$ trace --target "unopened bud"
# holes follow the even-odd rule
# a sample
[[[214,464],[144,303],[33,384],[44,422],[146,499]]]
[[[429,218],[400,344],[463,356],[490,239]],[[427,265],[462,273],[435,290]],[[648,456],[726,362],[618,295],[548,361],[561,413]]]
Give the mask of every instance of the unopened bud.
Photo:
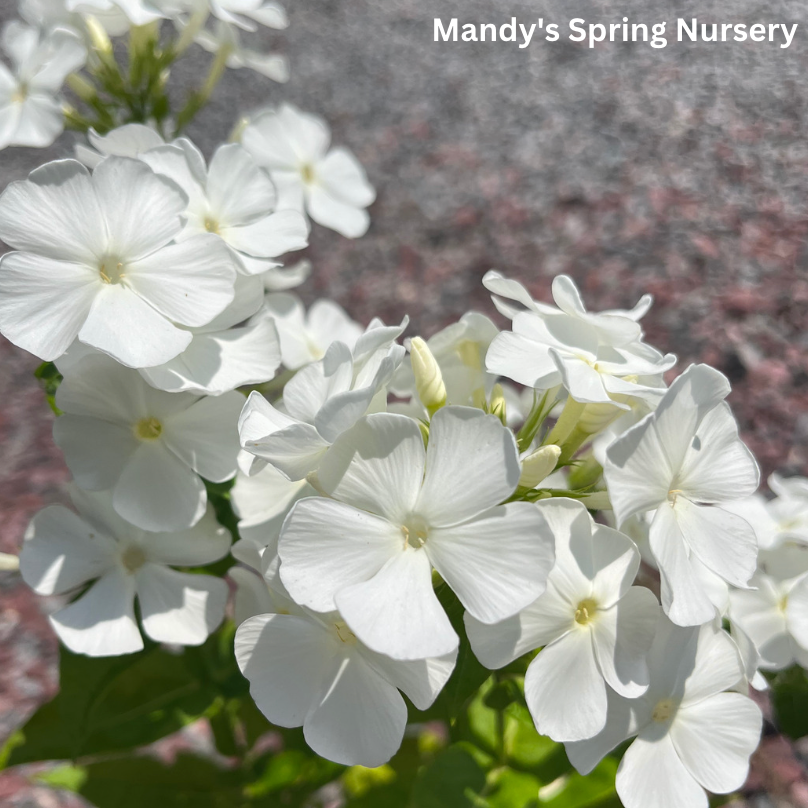
[[[522,472],[519,482],[519,486],[524,488],[533,489],[554,471],[561,453],[560,446],[550,444],[537,449],[522,461]]]
[[[3,553],[0,553],[0,571],[15,571],[19,570],[19,557],[15,555]]]
[[[111,55],[113,49],[111,41],[107,33],[99,21],[91,15],[87,15],[84,19],[93,48],[100,54]]]
[[[489,412],[499,418],[504,425],[506,421],[506,402],[503,387],[499,384],[495,384],[492,390],[490,399]]]
[[[579,500],[588,510],[607,510],[612,508],[608,492],[606,491],[597,491],[583,497]]]
[[[97,94],[96,88],[89,81],[79,74],[73,73],[66,77],[66,83],[75,94],[84,101],[89,102],[95,98]]]
[[[438,363],[424,340],[419,337],[414,337],[411,341],[410,347],[411,361],[418,397],[431,415],[446,404],[446,390]]]
[[[618,417],[623,414],[625,410],[613,404],[604,402],[602,403],[587,403],[581,413],[575,428],[589,435],[593,435],[602,431]]]

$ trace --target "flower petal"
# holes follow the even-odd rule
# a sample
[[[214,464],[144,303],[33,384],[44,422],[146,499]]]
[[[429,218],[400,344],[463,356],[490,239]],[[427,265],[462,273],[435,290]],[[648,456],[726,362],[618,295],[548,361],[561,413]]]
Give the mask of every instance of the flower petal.
[[[274,258],[290,252],[305,248],[308,244],[309,228],[307,221],[299,212],[292,210],[280,210],[266,217],[244,226],[230,226],[220,229],[221,236],[230,246],[239,251],[255,257]]]
[[[306,208],[311,218],[320,225],[333,229],[347,238],[358,238],[366,233],[370,224],[370,217],[366,210],[343,201],[332,194],[331,189],[316,185],[306,187]]]
[[[178,531],[157,533],[144,533],[141,544],[149,561],[165,565],[184,566],[197,566],[210,564],[226,556],[230,548],[231,538],[229,531],[217,522],[213,509],[210,505],[205,514],[193,527]]]
[[[207,194],[211,209],[220,220],[228,225],[246,224],[264,217],[274,209],[276,200],[275,188],[268,174],[259,168],[244,147],[235,143],[221,145],[214,154],[209,166],[207,182]]]
[[[357,207],[368,207],[375,199],[375,191],[369,183],[365,172],[362,166],[356,158],[348,149],[341,147],[335,147],[322,160],[317,163],[316,170],[317,179],[325,188],[329,194],[349,205]]]
[[[555,386],[561,382],[561,377],[547,347],[516,333],[505,331],[497,335],[490,344],[486,356],[486,368],[489,373],[506,377],[526,386],[544,390]]]

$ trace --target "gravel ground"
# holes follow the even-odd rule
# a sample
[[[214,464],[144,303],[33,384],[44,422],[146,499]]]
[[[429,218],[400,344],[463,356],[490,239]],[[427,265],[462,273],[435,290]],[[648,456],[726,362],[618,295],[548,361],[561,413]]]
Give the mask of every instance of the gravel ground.
[[[493,313],[479,279],[492,266],[523,281],[537,297],[548,298],[551,277],[566,271],[579,282],[592,308],[628,306],[648,290],[657,300],[645,323],[649,342],[678,354],[680,371],[693,361],[709,361],[728,375],[735,386],[731,399],[744,436],[765,469],[808,474],[808,271],[806,267],[808,149],[802,135],[808,128],[808,27],[802,2],[737,0],[588,2],[547,0],[542,4],[472,0],[299,0],[289,7],[290,29],[254,35],[252,44],[289,53],[293,79],[282,87],[247,71],[229,71],[210,106],[188,132],[208,154],[227,136],[239,114],[285,99],[323,115],[333,127],[334,140],[355,150],[379,192],[369,235],[354,242],[315,226],[307,253],[316,268],[303,297],[331,296],[364,322],[377,314],[392,322],[408,312],[414,333],[430,334],[471,308]],[[0,341],[0,550],[15,551],[30,515],[44,504],[63,499],[66,470],[50,439],[50,414],[30,373],[37,361]],[[567,42],[535,42],[524,51],[509,43],[433,43],[433,17],[471,22],[535,21],[538,14],[565,27],[568,20],[660,22],[697,16],[700,22],[800,22],[793,45],[670,42],[663,50],[644,44],[606,44],[592,49]],[[54,645],[38,603],[9,575],[0,574],[0,734],[5,734],[55,688]],[[770,736],[757,754],[750,783],[750,806],[808,806],[808,781],[799,753],[778,736]],[[0,187],[48,159],[69,154],[74,137],[65,134],[51,150],[10,149],[0,155]],[[32,792],[0,777],[0,803],[46,807],[53,796]],[[175,71],[181,87],[196,83],[208,57],[197,52]],[[0,0],[0,21],[13,17],[12,2]]]

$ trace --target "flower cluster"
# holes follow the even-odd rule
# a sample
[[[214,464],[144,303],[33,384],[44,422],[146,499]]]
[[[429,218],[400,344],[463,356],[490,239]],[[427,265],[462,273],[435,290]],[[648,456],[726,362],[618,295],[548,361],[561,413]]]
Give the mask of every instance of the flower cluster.
[[[228,596],[223,570],[235,585],[235,657],[259,709],[278,727],[302,727],[308,746],[325,758],[349,765],[380,766],[399,749],[408,721],[407,697],[417,710],[428,710],[449,680],[465,646],[491,671],[524,659],[523,695],[538,732],[564,744],[572,764],[584,775],[620,743],[633,738],[617,773],[617,790],[626,808],[707,806],[706,791],[728,793],[742,785],[761,730],[761,714],[747,690],[767,686],[761,673],[808,662],[808,480],[771,478],[774,501],[757,494],[759,468],[737,433],[726,377],[706,365],[692,365],[667,384],[676,359],[646,343],[640,322],[652,304],[647,295],[632,310],[589,311],[569,276],[554,278],[551,303],[534,300],[524,286],[491,270],[483,281],[509,330],[474,311],[428,339],[402,339],[409,323],[358,325],[336,303],[320,299],[307,310],[291,290],[307,278],[308,264],[283,265],[281,258],[308,245],[309,219],[351,238],[367,231],[374,192],[355,156],[331,141],[324,121],[284,104],[256,114],[207,160],[190,140],[140,122],[89,132],[76,157],[45,164],[0,195],[0,238],[13,249],[0,259],[0,333],[58,370],[54,437],[72,474],[74,510],[52,505],[32,520],[20,557],[21,574],[35,592],[64,599],[50,621],[67,648],[93,657],[133,653],[152,641],[189,646],[202,644],[225,618]],[[7,29],[5,43],[17,72],[1,70],[0,143],[46,144],[59,132],[55,92],[88,56],[106,67],[104,34],[137,25],[137,36],[153,36],[161,20],[173,19],[180,33],[174,51],[197,39],[232,67],[249,66],[280,79],[281,65],[240,47],[237,31],[287,24],[283,10],[269,1],[100,0],[70,4],[54,17],[51,5],[30,0],[22,8],[32,27]],[[239,521],[237,542],[216,521],[210,491],[231,484],[230,499]],[[459,604],[463,619],[451,620],[448,602]]]

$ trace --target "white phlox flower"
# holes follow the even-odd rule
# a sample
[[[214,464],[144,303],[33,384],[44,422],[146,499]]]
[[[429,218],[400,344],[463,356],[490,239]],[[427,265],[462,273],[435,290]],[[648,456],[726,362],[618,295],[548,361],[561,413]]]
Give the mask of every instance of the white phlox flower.
[[[322,613],[337,609],[363,644],[397,659],[415,659],[447,653],[457,648],[458,638],[433,590],[432,572],[435,568],[475,619],[494,624],[515,614],[542,594],[554,557],[553,536],[536,505],[521,502],[499,505],[515,490],[521,471],[514,437],[496,417],[471,408],[452,406],[439,410],[431,420],[427,450],[417,423],[406,416],[386,413],[369,414],[336,441],[318,468],[319,487],[332,498],[311,497],[297,503],[283,524],[279,544],[281,579],[296,602]]]
[[[504,310],[513,316],[512,331],[501,332],[492,342],[486,358],[486,368],[491,373],[504,376],[534,389],[549,389],[561,383],[577,402],[613,404],[620,409],[629,409],[623,398],[658,399],[657,383],[645,384],[642,377],[658,377],[676,363],[674,355],[663,356],[655,349],[641,341],[642,332],[636,318],[622,311],[591,313],[586,310],[574,282],[563,274],[553,280],[553,296],[559,308],[533,301],[521,286],[505,279],[497,273],[489,272],[483,280],[488,289],[501,294],[513,284],[524,292],[526,309],[518,311],[506,305]]]
[[[114,33],[124,33],[118,20],[121,14],[134,26],[143,26],[165,18],[167,16],[160,7],[160,0],[65,0],[68,11],[100,18],[112,22]]]
[[[219,21],[249,31],[257,31],[258,24],[275,29],[285,29],[288,25],[288,18],[284,9],[281,5],[270,0],[156,0],[163,12],[177,21],[181,28],[188,24],[190,16],[198,15],[202,23],[210,13]]]
[[[418,709],[429,708],[455,668],[456,650],[438,657],[406,661],[393,660],[368,648],[359,640],[336,611],[321,615],[294,605],[277,580],[270,580],[266,595],[245,577],[253,573],[233,570],[240,587],[251,591],[242,593],[242,609],[263,608],[268,612],[247,618],[238,628],[235,643],[236,658],[244,676],[250,681],[250,693],[259,708],[273,724],[285,727],[302,726],[307,744],[320,756],[347,765],[378,766],[389,760],[401,744],[407,721],[407,707],[398,690],[404,692]]]
[[[94,169],[105,157],[112,156],[127,157],[136,159],[149,150],[165,145],[165,141],[157,131],[144,124],[130,123],[116,128],[101,136],[92,128],[86,133],[90,145],[76,144],[75,153],[77,159],[90,169]]]
[[[757,488],[759,476],[756,462],[738,436],[737,426],[725,399],[731,388],[724,375],[705,365],[692,365],[674,381],[656,410],[614,442],[607,451],[604,473],[618,526],[633,515],[657,509],[649,531],[650,547],[661,572],[663,608],[672,621],[680,625],[698,625],[714,618],[717,609],[705,580],[712,578],[725,599],[727,584],[745,588],[756,568],[757,542],[753,528],[742,518],[715,504],[750,495]]]
[[[761,566],[750,582],[751,588],[747,590],[730,590],[729,620],[746,634],[754,645],[760,657],[759,666],[761,670],[782,670],[796,663],[808,668],[808,552],[800,547],[783,546],[769,553],[762,554]]]
[[[301,214],[293,210],[276,210],[277,194],[269,175],[256,165],[246,150],[238,144],[225,144],[217,149],[208,168],[200,151],[188,139],[182,138],[169,145],[159,146],[141,154],[140,158],[157,173],[174,181],[188,197],[188,204],[183,216],[186,224],[176,240],[181,241],[200,234],[215,233],[229,246],[243,271],[252,274],[259,274],[279,265],[274,259],[285,253],[305,248],[308,243],[308,224]]]
[[[708,808],[707,791],[724,795],[738,789],[747,777],[750,756],[759,743],[762,721],[760,709],[751,699],[737,692],[725,692],[743,679],[744,671],[737,649],[729,635],[709,623],[699,627],[679,627],[662,617],[649,657],[650,685],[645,695],[630,701],[614,693],[610,693],[608,721],[604,730],[592,739],[565,744],[569,760],[581,774],[588,774],[607,753],[628,738],[637,736],[623,757],[617,773],[616,784],[618,794],[625,808]]]
[[[86,61],[87,51],[80,37],[72,29],[56,28],[44,34],[15,20],[4,27],[2,44],[12,63],[11,71],[0,61],[0,149],[10,146],[46,147],[52,144],[64,128],[64,117],[61,103],[57,96],[67,75],[79,69]]]
[[[150,367],[171,360],[189,346],[192,336],[184,327],[205,326],[234,300],[235,262],[223,241],[213,234],[200,234],[172,244],[183,228],[180,217],[188,200],[173,182],[154,173],[144,162],[112,156],[100,163],[92,174],[77,160],[62,160],[49,163],[32,172],[27,180],[10,184],[0,198],[0,238],[17,250],[0,258],[0,330],[10,341],[47,361],[59,358],[76,338],[132,368]]]
[[[121,517],[145,530],[162,531],[183,529],[196,523],[204,514],[208,497],[202,478],[219,483],[234,477],[239,446],[236,425],[244,398],[235,391],[215,397],[200,397],[187,393],[168,393],[151,388],[139,374],[98,355],[82,359],[63,380],[56,394],[57,407],[65,413],[54,422],[54,440],[61,449],[77,484],[87,490],[111,490],[113,506]]]
[[[289,79],[289,61],[284,55],[275,53],[264,53],[242,46],[238,27],[219,19],[213,31],[201,29],[195,38],[195,42],[207,51],[215,54],[225,48],[227,52],[226,67],[233,69],[247,68],[279,83],[286,83]]]
[[[306,480],[290,481],[272,466],[267,466],[252,477],[240,472],[231,491],[231,499],[234,511],[239,519],[238,528],[240,539],[233,546],[231,552],[236,559],[260,570],[261,558],[266,552],[271,558],[277,556],[277,545],[282,524],[295,502],[304,497],[314,496],[317,492]]]
[[[491,342],[499,332],[496,325],[484,315],[471,311],[463,315],[458,322],[451,324],[425,341],[432,355],[438,363],[446,390],[447,403],[470,406],[475,404],[478,399],[489,395],[497,378],[485,370],[485,356]],[[410,361],[405,361],[397,372],[391,391],[402,397],[414,396],[414,378]]]
[[[321,118],[301,111],[289,104],[283,104],[279,108],[267,110],[253,119],[243,131],[241,141],[259,165],[268,169],[279,191],[279,207],[306,212],[317,223],[330,228],[349,238],[357,238],[367,231],[370,221],[366,208],[375,200],[375,191],[368,181],[363,168],[352,153],[343,147],[329,149],[330,131]]]
[[[245,451],[240,460],[240,468],[251,475],[270,463],[291,480],[300,480],[316,471],[330,445],[365,414],[386,409],[387,386],[404,355],[404,348],[394,342],[406,326],[406,320],[399,326],[386,326],[374,321],[357,341],[352,352],[343,342],[332,343],[322,360],[303,367],[284,387],[283,410],[272,405],[256,391],[250,394],[239,420],[240,444]]]
[[[126,522],[115,512],[109,493],[88,493],[72,487],[70,494],[78,515],[64,506],[49,506],[36,515],[28,528],[20,559],[21,572],[26,583],[42,596],[68,594],[91,582],[90,587],[76,599],[50,616],[50,622],[60,639],[71,651],[92,656],[110,656],[135,652],[143,648],[143,640],[135,618],[134,599],[138,598],[143,632],[154,641],[199,646],[222,621],[228,594],[227,584],[219,577],[178,572],[171,566],[201,566],[225,557],[230,545],[229,533],[218,524],[211,509],[191,529],[170,533],[146,532]]]
[[[275,320],[280,340],[283,365],[289,369],[295,370],[323,358],[329,346],[336,341],[342,342],[352,351],[363,331],[361,326],[349,317],[343,308],[331,300],[321,299],[314,302],[307,312],[301,300],[295,295],[277,292],[266,296],[266,307]]]
[[[646,660],[658,621],[659,606],[651,590],[633,585],[641,557],[630,538],[608,527],[595,524],[582,503],[562,498],[541,503],[540,510],[555,537],[556,562],[547,580],[547,589],[534,603],[503,622],[487,626],[467,613],[465,621],[473,652],[487,668],[498,669],[535,648],[544,648],[529,665],[525,679],[525,697],[539,733],[558,741],[574,741],[591,737],[603,730],[607,719],[607,694],[610,688],[626,698],[636,698],[646,691],[649,681]]]

